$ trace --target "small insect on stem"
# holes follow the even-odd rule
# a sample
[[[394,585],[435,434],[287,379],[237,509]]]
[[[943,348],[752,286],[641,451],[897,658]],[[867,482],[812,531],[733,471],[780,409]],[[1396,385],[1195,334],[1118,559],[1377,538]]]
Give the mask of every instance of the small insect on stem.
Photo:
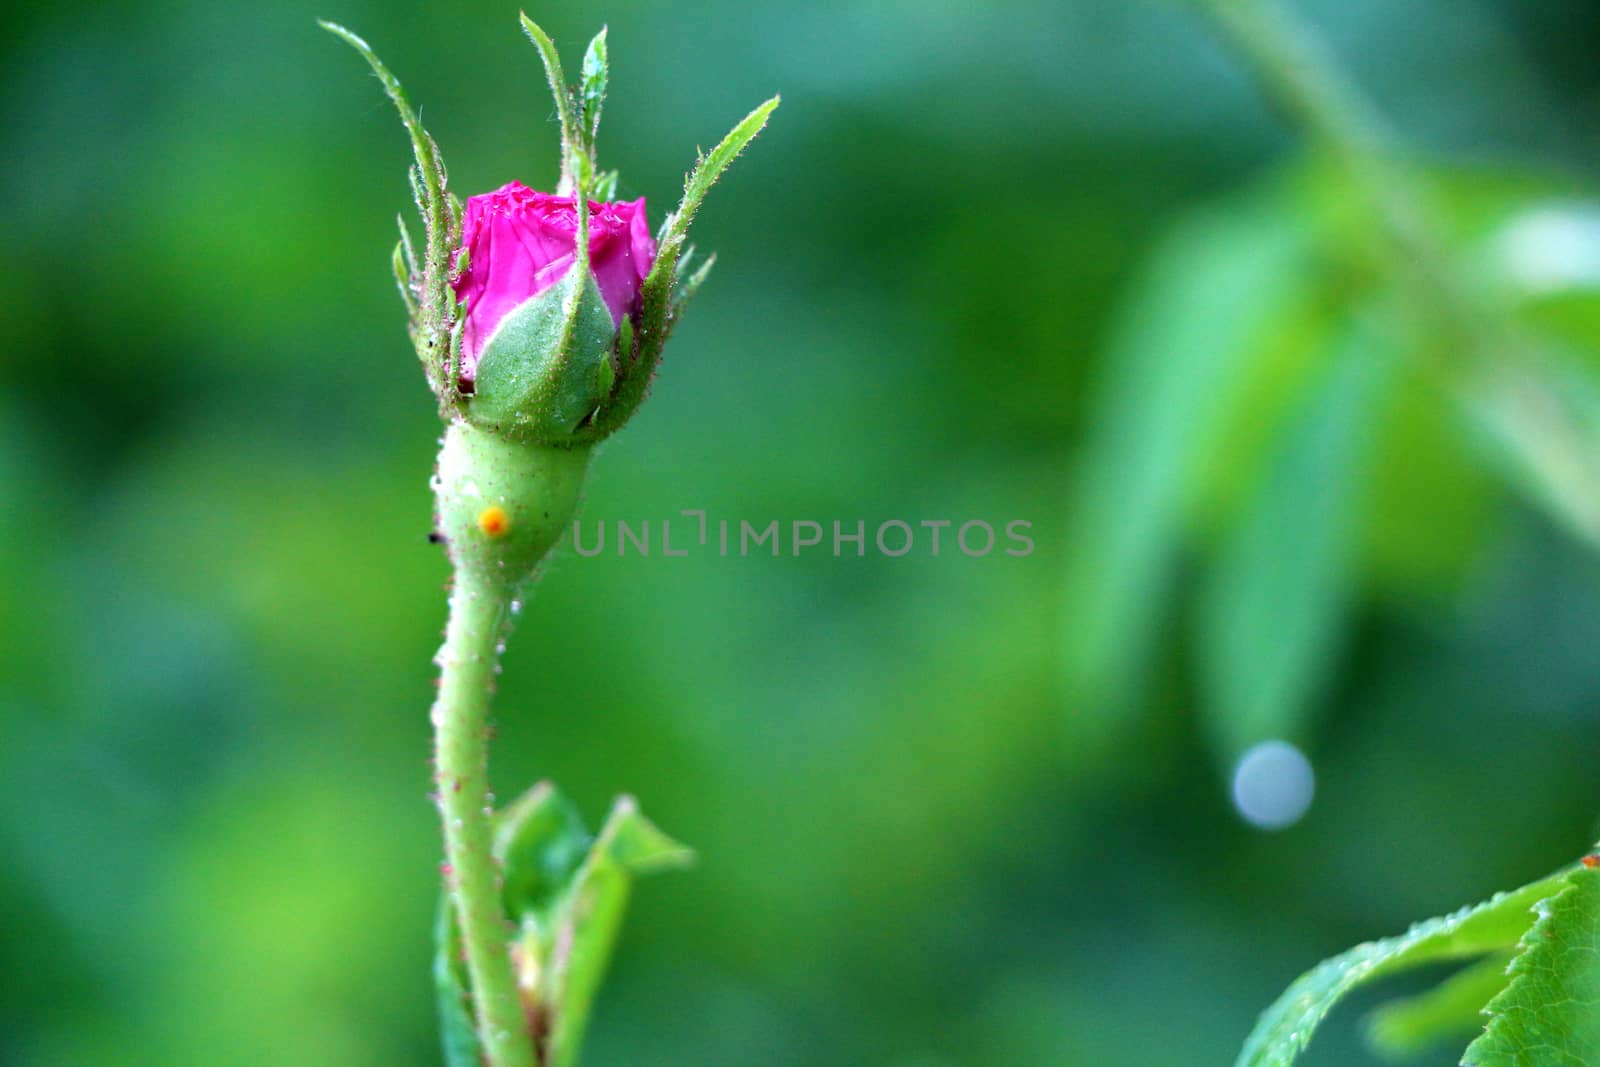
[[[1582,857],[1580,861],[1585,868],[1592,869],[1600,868],[1600,853],[1591,853]]]
[[[496,539],[503,536],[509,531],[511,524],[510,518],[505,509],[497,505],[491,505],[480,512],[477,521],[479,528],[486,537]]]

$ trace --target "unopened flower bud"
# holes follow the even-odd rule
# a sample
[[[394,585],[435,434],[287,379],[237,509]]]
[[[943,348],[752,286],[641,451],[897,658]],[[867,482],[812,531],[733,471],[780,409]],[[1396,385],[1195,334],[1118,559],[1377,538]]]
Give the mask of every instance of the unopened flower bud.
[[[459,380],[464,412],[470,422],[504,435],[545,444],[565,443],[605,400],[616,380],[617,339],[622,325],[636,326],[642,284],[656,255],[643,198],[630,202],[588,202],[588,269],[579,274],[578,242],[579,224],[574,197],[540,193],[514,181],[490,193],[471,197],[466,203],[451,284],[462,311]]]

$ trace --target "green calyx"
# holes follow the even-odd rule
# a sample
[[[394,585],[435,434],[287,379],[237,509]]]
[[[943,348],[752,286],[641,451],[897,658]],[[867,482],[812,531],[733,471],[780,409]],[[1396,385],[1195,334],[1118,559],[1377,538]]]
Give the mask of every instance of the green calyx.
[[[514,440],[551,445],[572,445],[611,393],[616,379],[614,359],[618,332],[593,276],[582,264],[576,264],[559,283],[529,299],[505,317],[479,355],[473,393],[460,398],[462,415],[477,428]]]
[[[576,511],[591,453],[589,448],[552,447],[509,439],[458,420],[447,428],[434,481],[438,531],[445,541],[454,566],[493,586],[515,590],[522,585],[563,535]]]

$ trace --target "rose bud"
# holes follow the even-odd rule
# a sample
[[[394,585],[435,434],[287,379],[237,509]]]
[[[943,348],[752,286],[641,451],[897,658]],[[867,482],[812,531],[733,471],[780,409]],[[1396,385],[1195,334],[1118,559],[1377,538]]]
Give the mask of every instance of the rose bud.
[[[566,443],[609,395],[617,377],[617,340],[622,326],[637,327],[641,286],[657,253],[642,198],[631,202],[588,202],[588,270],[577,272],[579,223],[574,197],[541,193],[514,181],[492,192],[468,198],[463,214],[461,246],[454,255],[451,284],[461,310],[459,385],[467,418],[475,424],[509,436],[546,444]]]

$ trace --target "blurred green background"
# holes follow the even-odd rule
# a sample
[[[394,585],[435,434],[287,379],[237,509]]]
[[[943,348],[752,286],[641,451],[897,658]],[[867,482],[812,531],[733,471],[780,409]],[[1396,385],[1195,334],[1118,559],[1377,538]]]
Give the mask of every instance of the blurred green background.
[[[643,883],[588,1045],[590,1065],[1222,1065],[1286,981],[1328,953],[1555,868],[1595,836],[1600,802],[1600,569],[1594,552],[1538,502],[1404,334],[1361,326],[1382,296],[1339,174],[1312,160],[1198,18],[1174,3],[1071,0],[614,4],[532,9],[574,62],[590,32],[609,22],[614,69],[601,153],[660,219],[695,154],[774,89],[785,95],[774,124],[711,197],[695,237],[721,261],[674,340],[651,403],[595,463],[585,519],[658,521],[688,507],[748,520],[1031,519],[1032,556],[556,558],[546,571],[507,656],[493,778],[503,798],[543,775],[559,780],[593,819],[623,790],[702,856],[697,869]],[[428,971],[438,845],[429,789],[427,714],[447,569],[426,535],[436,422],[387,269],[396,210],[409,209],[403,131],[358,57],[313,25],[323,15],[365,34],[419,102],[462,194],[554,175],[556,126],[536,58],[507,4],[107,2],[13,9],[4,40],[0,417],[0,1063],[46,1065],[424,1065],[438,1062]],[[1319,0],[1296,5],[1429,165],[1462,262],[1583,381],[1600,351],[1600,210],[1588,196],[1600,155],[1600,23],[1589,0]],[[1305,819],[1275,834],[1246,825],[1229,798],[1234,759],[1264,737],[1287,737],[1311,757],[1318,793]],[[1357,1064],[1366,996],[1339,1015],[1306,1062]]]

